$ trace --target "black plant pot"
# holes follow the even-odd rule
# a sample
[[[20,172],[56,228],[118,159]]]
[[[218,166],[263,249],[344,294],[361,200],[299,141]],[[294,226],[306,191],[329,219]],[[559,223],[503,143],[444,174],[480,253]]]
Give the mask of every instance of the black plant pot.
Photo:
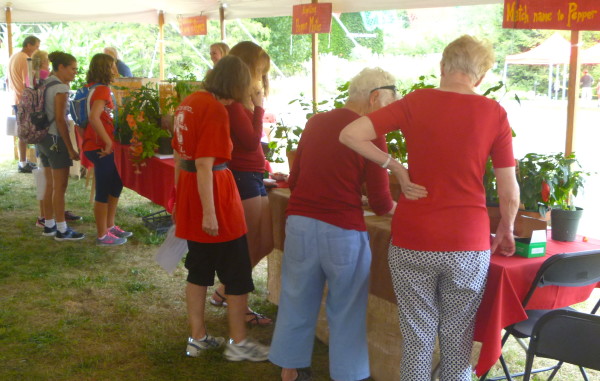
[[[171,145],[171,142],[172,138],[170,137],[160,137],[158,140],[158,152],[159,154],[168,155],[173,154],[173,149]]]
[[[552,209],[551,214],[551,223],[552,227],[551,232],[551,236],[553,240],[569,242],[575,241],[578,225],[584,209],[577,207],[575,211],[556,209]]]

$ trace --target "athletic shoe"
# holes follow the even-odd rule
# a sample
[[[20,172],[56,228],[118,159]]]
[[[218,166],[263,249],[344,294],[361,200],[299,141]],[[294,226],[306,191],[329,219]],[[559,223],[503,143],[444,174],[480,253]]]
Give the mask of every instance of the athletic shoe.
[[[37,218],[36,225],[37,227],[44,228],[45,226],[45,218],[43,217],[41,218]]]
[[[244,340],[236,345],[231,338],[226,346],[224,353],[225,358],[230,361],[242,361],[244,360],[256,362],[265,361],[268,359],[269,347],[263,345],[248,338]]]
[[[32,173],[32,170],[37,168],[37,165],[28,161],[27,161],[25,165],[24,166],[20,166],[18,163],[18,172],[21,173]]]
[[[57,232],[57,226],[56,223],[53,227],[49,228],[45,226],[44,225],[44,230],[42,234],[44,236],[55,236]]]
[[[64,215],[66,221],[78,221],[82,220],[82,217],[74,214],[70,211],[65,211]]]
[[[108,230],[109,233],[116,237],[121,238],[127,238],[132,236],[134,234],[131,232],[125,231],[118,226],[114,225],[116,226],[114,226]]]
[[[98,238],[96,240],[96,245],[99,246],[117,246],[123,244],[127,242],[127,238],[120,238],[115,236],[109,232],[107,232],[107,233],[102,239]]]
[[[210,349],[217,348],[223,345],[225,339],[222,337],[214,337],[207,334],[206,338],[202,340],[196,340],[191,337],[188,337],[186,351],[186,355],[190,357],[199,357],[203,351]]]
[[[57,241],[71,241],[80,240],[84,238],[86,236],[82,233],[79,233],[73,230],[69,227],[68,226],[66,232],[62,233],[61,232],[57,230],[56,232],[55,239]]]

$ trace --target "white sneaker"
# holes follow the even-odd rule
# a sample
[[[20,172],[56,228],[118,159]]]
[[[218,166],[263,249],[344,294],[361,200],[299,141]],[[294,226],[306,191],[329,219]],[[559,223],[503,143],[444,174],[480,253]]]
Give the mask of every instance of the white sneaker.
[[[206,338],[202,340],[196,340],[191,337],[188,337],[187,345],[186,350],[186,355],[190,357],[196,357],[200,356],[203,351],[210,349],[217,348],[223,345],[225,339],[222,337],[213,337],[207,334]]]
[[[232,339],[230,339],[226,346],[224,353],[225,358],[230,361],[242,361],[244,360],[256,362],[265,361],[268,359],[269,347],[261,344],[250,339],[248,338],[237,344]]]

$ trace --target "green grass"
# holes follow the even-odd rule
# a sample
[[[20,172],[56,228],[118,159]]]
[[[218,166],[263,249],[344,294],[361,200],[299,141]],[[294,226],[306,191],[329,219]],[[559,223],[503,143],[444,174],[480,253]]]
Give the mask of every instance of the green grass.
[[[185,357],[184,352],[188,330],[184,292],[186,271],[181,264],[171,277],[154,262],[154,253],[163,238],[150,231],[143,225],[141,217],[162,209],[125,188],[118,210],[118,223],[135,234],[126,245],[114,248],[102,248],[94,246],[95,229],[92,210],[84,180],[71,179],[67,195],[67,208],[84,217],[84,221],[71,224],[75,229],[87,235],[81,242],[57,242],[41,235],[41,230],[34,225],[38,211],[32,175],[16,174],[14,160],[0,163],[0,380],[158,380],[232,381],[279,380],[279,369],[270,363],[227,362],[219,351],[210,352],[200,358],[193,359]],[[250,296],[250,306],[270,317],[276,317],[277,307],[266,301],[266,265],[263,261],[253,272],[257,290]],[[328,348],[316,340],[312,366],[316,381],[328,380]],[[212,335],[227,336],[225,309],[207,305],[207,325]],[[274,327],[251,327],[248,334],[266,344],[270,342]],[[574,368],[565,366],[557,380],[579,380]],[[509,360],[517,364],[521,356],[518,348],[509,350]],[[590,375],[600,379],[597,372]]]

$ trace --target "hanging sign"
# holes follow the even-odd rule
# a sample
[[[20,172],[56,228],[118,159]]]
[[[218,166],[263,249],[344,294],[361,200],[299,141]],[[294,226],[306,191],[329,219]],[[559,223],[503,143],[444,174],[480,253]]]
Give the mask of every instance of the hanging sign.
[[[292,34],[302,34],[325,33],[329,33],[331,29],[332,7],[332,3],[316,3],[314,4],[303,4],[293,6],[292,27]]]
[[[515,29],[542,29],[565,30],[600,30],[600,1],[596,0],[504,0],[504,4],[503,27]]]
[[[180,17],[178,21],[179,21],[179,26],[181,36],[207,35],[207,16],[201,16],[187,17]]]

